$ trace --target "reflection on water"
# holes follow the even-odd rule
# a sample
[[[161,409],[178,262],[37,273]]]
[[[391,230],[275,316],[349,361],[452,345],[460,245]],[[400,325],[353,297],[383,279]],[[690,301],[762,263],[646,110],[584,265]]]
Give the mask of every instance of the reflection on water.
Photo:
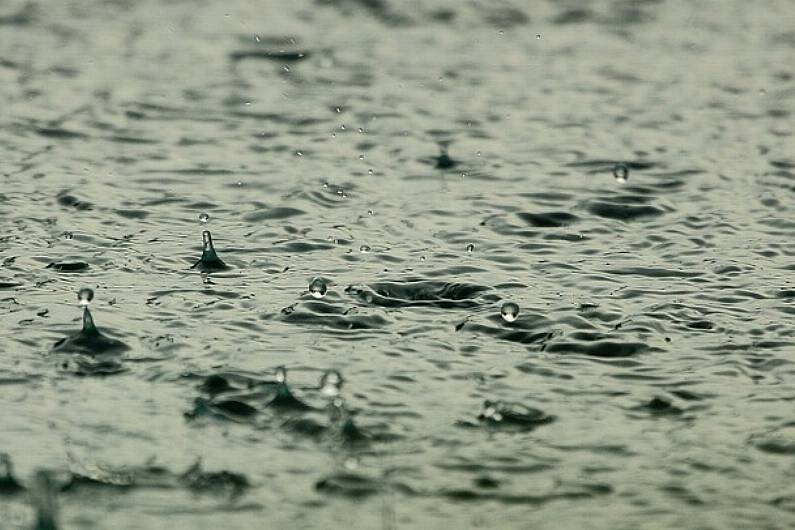
[[[0,8],[0,327],[5,352],[0,357],[0,448],[0,518],[12,528],[260,528],[263,523],[284,528],[788,528],[795,524],[795,499],[789,490],[795,441],[792,395],[795,160],[793,150],[792,2],[773,0],[763,8],[737,1],[688,4],[602,0],[559,3],[352,0],[144,2],[9,0]]]

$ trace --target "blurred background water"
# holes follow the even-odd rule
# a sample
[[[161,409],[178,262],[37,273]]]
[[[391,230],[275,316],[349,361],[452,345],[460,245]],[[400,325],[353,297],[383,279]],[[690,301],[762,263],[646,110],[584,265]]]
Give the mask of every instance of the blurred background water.
[[[63,529],[360,528],[783,529],[795,526],[795,330],[795,217],[795,78],[795,4],[788,0],[756,2],[433,0],[163,1],[0,1],[0,451],[0,528],[28,528],[51,512]],[[92,314],[102,334],[127,348],[52,346],[81,329],[77,290],[93,288]],[[224,271],[191,269],[202,254],[202,230],[211,230]]]

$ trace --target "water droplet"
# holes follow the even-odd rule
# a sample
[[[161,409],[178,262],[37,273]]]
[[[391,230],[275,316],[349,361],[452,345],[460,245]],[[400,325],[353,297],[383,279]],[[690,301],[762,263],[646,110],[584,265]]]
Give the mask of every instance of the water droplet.
[[[363,128],[358,128],[358,132],[360,133],[364,133],[364,132]]]
[[[625,164],[616,164],[613,169],[613,173],[614,177],[618,182],[623,183],[627,182],[629,173],[629,167]]]
[[[303,156],[303,152],[299,150],[300,151],[296,151],[296,155],[300,157],[301,156]]]
[[[374,174],[374,170],[372,168],[368,169],[368,175],[373,175]]]
[[[344,382],[343,378],[339,372],[335,370],[328,370],[322,374],[320,381],[320,392],[327,397],[334,399],[340,395],[341,388]]]
[[[275,376],[278,383],[285,384],[287,375],[286,368],[281,366],[275,369]]]
[[[93,299],[94,293],[92,289],[88,288],[81,288],[77,293],[79,305],[84,306],[88,306]]]
[[[243,183],[241,180],[238,180],[236,183],[236,184],[238,187],[242,187]]]
[[[497,402],[486,401],[484,404],[484,409],[482,413],[482,417],[499,423],[503,418],[501,411],[503,408],[502,404],[499,401]]]
[[[420,255],[420,261],[424,261],[426,260],[426,256],[422,255],[421,257]]]
[[[322,279],[318,278],[314,278],[310,283],[308,289],[310,294],[313,298],[320,299],[326,295],[327,291],[327,285]]]
[[[374,211],[372,210],[368,210],[368,212],[367,212],[369,216],[373,216],[374,215]]]
[[[477,151],[476,156],[481,157],[481,151]]]
[[[72,232],[65,232],[64,234],[64,238],[67,240],[72,240],[73,238],[74,237]]]
[[[335,107],[336,114],[337,113],[341,113],[341,108],[339,107]]]
[[[536,39],[540,40],[542,37],[542,35],[540,34],[536,34]]]
[[[514,322],[518,318],[519,312],[519,307],[516,303],[510,302],[505,302],[502,306],[500,311],[503,319],[507,322]]]
[[[466,248],[466,252],[470,254],[474,251],[474,245],[470,243],[471,244],[468,244]]]
[[[289,66],[285,65],[282,67],[283,71],[287,72],[291,71],[290,70]]]
[[[259,43],[260,41],[261,43],[261,37],[259,35],[255,35],[255,41]]]
[[[209,221],[210,217],[206,212],[204,212],[199,215],[199,219],[200,223],[205,224]]]
[[[364,160],[364,154],[360,154],[359,156],[359,160]]]
[[[499,32],[498,32],[500,36],[504,35],[505,31],[504,33],[504,30],[499,30]]]
[[[340,127],[341,130],[346,130],[346,126],[343,124],[341,124]]]
[[[360,252],[365,254],[370,252],[371,251],[371,247],[367,245],[361,245],[360,248]]]

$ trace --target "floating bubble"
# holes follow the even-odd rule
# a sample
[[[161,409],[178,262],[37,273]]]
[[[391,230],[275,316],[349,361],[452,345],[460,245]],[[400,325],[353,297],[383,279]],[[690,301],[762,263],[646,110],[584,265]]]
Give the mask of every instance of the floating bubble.
[[[94,293],[92,289],[88,288],[83,288],[78,291],[78,299],[79,305],[84,306],[88,306],[93,299]]]
[[[199,214],[199,219],[200,223],[205,224],[209,221],[210,217],[210,215],[204,212]]]
[[[320,299],[326,295],[327,291],[327,285],[322,279],[318,278],[314,278],[310,283],[308,289],[310,294],[313,298]]]
[[[320,392],[324,395],[332,399],[337,398],[340,394],[341,388],[344,382],[343,378],[339,372],[335,370],[328,370],[322,374],[320,381]]]
[[[629,167],[625,164],[616,164],[613,169],[613,173],[614,177],[618,182],[622,183],[627,182],[629,173]]]
[[[507,302],[502,305],[500,312],[503,319],[507,322],[514,322],[518,318],[519,312],[519,306],[515,303],[511,302]]]
[[[370,252],[371,251],[371,247],[367,245],[361,245],[360,248],[360,252],[364,254],[366,254]]]
[[[466,252],[470,254],[473,253],[474,249],[474,245],[470,243],[471,244],[468,244],[466,248]]]

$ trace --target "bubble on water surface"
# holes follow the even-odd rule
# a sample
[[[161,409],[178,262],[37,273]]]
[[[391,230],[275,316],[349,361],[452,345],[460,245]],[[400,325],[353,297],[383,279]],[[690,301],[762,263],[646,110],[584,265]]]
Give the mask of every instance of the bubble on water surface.
[[[502,305],[501,310],[501,316],[505,321],[510,323],[515,321],[518,317],[519,311],[519,306],[515,303],[511,302],[507,302]]]
[[[317,299],[321,299],[326,295],[327,291],[327,285],[323,280],[319,278],[315,278],[310,282],[309,287],[309,292],[312,297]]]
[[[324,372],[320,380],[320,392],[326,396],[333,399],[339,396],[344,381],[340,373],[335,370],[329,370]]]
[[[629,174],[629,167],[625,164],[616,164],[613,169],[613,175],[617,182],[622,183],[627,182]]]

